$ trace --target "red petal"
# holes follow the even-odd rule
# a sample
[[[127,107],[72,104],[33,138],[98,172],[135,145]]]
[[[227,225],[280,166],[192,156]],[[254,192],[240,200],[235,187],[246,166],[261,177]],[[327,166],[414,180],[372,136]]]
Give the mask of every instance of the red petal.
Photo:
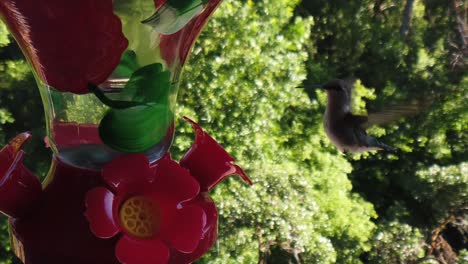
[[[163,158],[156,165],[155,172],[156,170],[156,179],[152,184],[153,192],[159,196],[163,197],[163,199],[173,201],[176,205],[180,203],[195,198],[199,192],[200,187],[197,181],[191,176],[189,172],[174,161],[168,158]]]
[[[194,251],[203,237],[203,228],[206,223],[206,215],[202,208],[194,205],[179,209],[174,216],[171,225],[161,229],[161,237],[169,241],[174,248],[184,253],[190,253]]]
[[[203,229],[203,239],[199,243],[197,247],[193,252],[189,253],[174,252],[171,256],[171,263],[191,263],[197,260],[209,250],[217,239],[218,221],[218,215],[216,207],[213,201],[209,196],[208,193],[201,193],[195,200],[190,201],[190,205],[196,205],[202,207],[205,213],[207,221]]]
[[[30,140],[31,136],[30,132],[25,132],[18,135],[10,141],[8,145],[4,147],[0,150],[0,184],[2,178],[8,171],[13,165],[16,166],[16,164],[21,164],[24,153],[22,150],[23,146]],[[17,158],[21,155],[21,159]]]
[[[128,237],[130,236],[123,236],[118,242],[116,246],[116,256],[120,263],[125,264],[164,264],[168,263],[169,257],[169,249],[159,240],[144,240]]]
[[[119,63],[120,58],[128,43],[123,34],[120,20],[113,12],[113,0],[33,0],[1,0],[0,5],[0,13],[34,68],[39,78],[45,83],[61,91],[77,93],[88,93],[87,83],[99,84],[106,80]]]
[[[11,217],[18,217],[22,216],[28,211],[40,200],[39,198],[42,188],[38,178],[36,177],[23,165],[24,153],[21,149],[26,142],[30,139],[31,135],[28,133],[22,133],[9,142],[9,144],[0,150],[0,211]]]
[[[10,141],[8,145],[11,147],[13,152],[16,153],[20,151],[23,147],[25,143],[26,143],[30,140],[32,136],[30,132],[25,132],[18,135]]]
[[[129,154],[118,157],[105,165],[102,172],[104,180],[113,188],[116,190],[117,194],[125,193],[130,187],[135,185],[139,186],[143,186],[149,182],[150,178],[153,174],[150,167],[148,159],[144,154]]]
[[[102,187],[98,187],[88,192],[86,196],[86,205],[87,209],[85,213],[90,225],[91,230],[97,237],[102,238],[110,238],[116,235],[120,230],[118,224],[114,218],[114,210],[115,202],[115,198],[114,194],[107,189]]]
[[[227,153],[221,145],[220,145],[196,123],[185,116],[184,119],[190,122],[196,133],[195,142],[189,150],[180,161],[181,166],[188,169],[193,176],[198,180],[202,191],[209,191],[225,178],[231,175],[240,175],[242,179],[252,185],[252,182],[241,168],[233,163],[234,159]]]

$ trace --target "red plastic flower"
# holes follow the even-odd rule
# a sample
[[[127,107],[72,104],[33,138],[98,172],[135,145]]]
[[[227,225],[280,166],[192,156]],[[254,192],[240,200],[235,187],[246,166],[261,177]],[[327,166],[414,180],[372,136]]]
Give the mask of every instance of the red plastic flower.
[[[78,93],[88,93],[87,84],[91,83],[98,84],[104,82],[118,65],[122,54],[128,43],[122,32],[122,27],[119,18],[113,14],[113,0],[33,0],[1,0],[0,5],[0,15],[9,27],[40,79],[45,83],[60,91]]]
[[[5,214],[11,217],[20,217],[27,213],[37,201],[42,189],[38,178],[33,175],[23,164],[24,152],[21,150],[23,146],[31,137],[30,133],[22,133],[11,140],[9,144],[0,150],[0,211]]]
[[[151,168],[148,159],[142,153],[118,157],[103,168],[102,176],[111,189],[101,187],[93,189],[87,194],[86,201],[87,208],[86,215],[90,223],[91,229],[95,235],[101,238],[109,238],[121,233],[123,233],[116,246],[116,256],[121,263],[168,263],[171,248],[184,253],[191,253],[196,250],[203,235],[203,229],[206,224],[206,214],[202,207],[196,204],[186,205],[199,194],[200,187],[196,180],[190,175],[188,171],[182,168],[174,161],[167,157],[159,161],[155,167]]]
[[[197,135],[194,146],[183,158],[184,168],[167,156],[151,166],[144,154],[132,154],[119,157],[104,166],[102,175],[109,188],[99,187],[89,191],[86,197],[87,216],[92,232],[100,238],[110,238],[122,233],[116,245],[116,256],[121,263],[132,264],[159,263],[171,263],[184,264],[193,262],[207,252],[217,238],[217,227],[218,217],[216,207],[206,191],[210,190],[223,179],[230,175],[239,174],[251,184],[250,180],[238,166],[233,164],[233,158],[194,122],[186,118],[194,127]]]

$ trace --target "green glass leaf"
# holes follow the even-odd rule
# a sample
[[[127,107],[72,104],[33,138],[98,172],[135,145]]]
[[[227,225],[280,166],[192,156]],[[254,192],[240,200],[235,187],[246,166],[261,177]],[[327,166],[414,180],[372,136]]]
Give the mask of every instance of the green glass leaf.
[[[96,96],[102,103],[114,109],[124,109],[137,106],[144,105],[146,105],[144,103],[140,102],[129,101],[121,100],[113,100],[108,98],[99,88],[99,87],[93,84],[88,84],[88,87]]]
[[[188,11],[190,11],[186,9],[194,8],[193,7],[196,3],[197,5],[197,6],[205,2],[198,0],[168,0],[167,3],[174,8],[176,8],[180,13],[184,13]]]
[[[122,92],[121,97],[124,98],[131,98],[132,101],[141,102],[165,103],[171,89],[171,84],[170,79],[171,73],[168,71],[163,71],[163,66],[159,63],[155,63],[143,67],[134,72]]]
[[[185,26],[196,16],[201,13],[207,0],[169,0],[150,17],[141,21],[141,23],[152,26],[153,30],[160,33],[169,35],[177,32]]]
[[[119,65],[117,67],[114,72],[115,75],[122,78],[129,78],[139,67],[135,51],[129,50],[122,55]]]
[[[101,122],[99,128],[99,134],[104,143],[110,147],[118,151],[128,153],[137,153],[146,151],[163,139],[173,120],[173,114],[167,104],[155,104],[153,105],[145,105],[122,109],[110,109]]]
[[[146,151],[161,141],[164,137],[173,121],[173,114],[170,109],[168,97],[172,87],[170,79],[171,75],[169,71],[164,71],[162,64],[158,63],[154,63],[140,68],[132,73],[130,79],[119,95],[119,100],[114,100],[110,99],[95,85],[89,84],[89,88],[99,99],[103,103],[111,108],[100,122],[99,133],[101,140],[108,146],[118,151],[128,153],[137,153]]]

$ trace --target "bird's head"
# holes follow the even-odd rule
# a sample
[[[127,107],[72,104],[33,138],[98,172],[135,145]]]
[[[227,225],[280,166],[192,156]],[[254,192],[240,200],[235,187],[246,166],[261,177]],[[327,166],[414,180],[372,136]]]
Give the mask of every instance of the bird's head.
[[[330,81],[322,86],[323,89],[327,91],[342,91],[344,92],[347,86],[346,82],[343,80],[339,79],[335,79],[331,81]]]
[[[323,84],[304,84],[303,88],[304,87],[308,93],[316,89],[323,89],[327,92],[328,96],[339,97],[349,98],[351,93],[352,85],[352,84],[347,81],[340,79],[335,79]]]
[[[334,79],[323,85],[322,84],[322,89],[324,89],[327,93],[328,103],[333,105],[337,105],[340,108],[344,106],[347,112],[348,110],[351,98],[351,91],[352,87],[349,83],[344,80],[340,79]]]
[[[341,97],[345,98],[345,100],[349,101],[351,97],[353,84],[349,81],[340,79],[334,79],[323,85],[322,84],[322,89],[324,89],[327,93],[328,97],[332,96],[333,97]]]

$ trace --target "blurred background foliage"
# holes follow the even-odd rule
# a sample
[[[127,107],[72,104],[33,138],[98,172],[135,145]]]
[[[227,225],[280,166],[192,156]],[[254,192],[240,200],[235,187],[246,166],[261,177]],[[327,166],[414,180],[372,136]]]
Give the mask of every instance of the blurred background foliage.
[[[197,263],[269,263],[468,263],[468,161],[467,157],[468,101],[468,33],[466,1],[458,0],[334,0],[225,0],[197,41],[185,71],[178,99],[178,116],[186,115],[196,120],[233,155],[256,184],[249,188],[234,177],[218,186],[213,193],[220,215],[219,239],[211,251]],[[334,78],[356,78],[354,107],[356,112],[375,111],[390,105],[417,103],[422,110],[416,115],[383,127],[373,127],[370,132],[402,150],[397,156],[378,153],[346,156],[338,152],[325,136],[322,126],[322,117],[326,100],[323,91],[297,88],[305,84],[323,83]],[[14,41],[9,37],[4,26],[0,24],[0,143],[4,144],[18,133],[31,130],[35,138],[28,146],[26,164],[39,175],[44,176],[48,168],[50,153],[42,144],[45,126],[40,97],[29,69]],[[190,126],[178,119],[176,138],[172,150],[176,159],[189,148],[194,136]],[[11,263],[6,222],[3,218],[0,235],[0,263]]]

